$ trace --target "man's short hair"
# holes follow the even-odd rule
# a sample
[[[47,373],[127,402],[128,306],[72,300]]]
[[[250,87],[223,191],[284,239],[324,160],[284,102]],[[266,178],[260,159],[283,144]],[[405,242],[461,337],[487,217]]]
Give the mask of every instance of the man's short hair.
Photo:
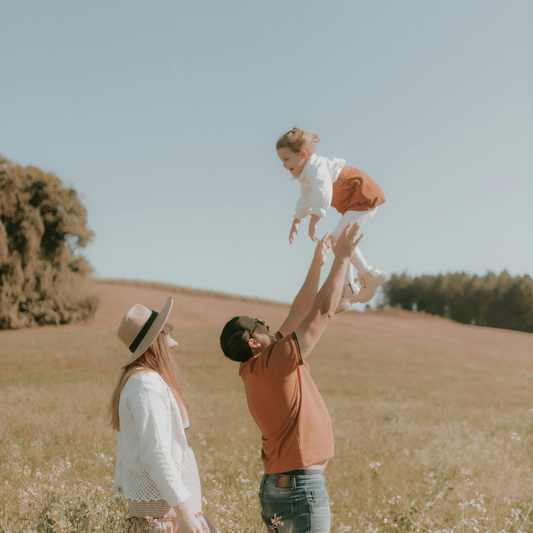
[[[234,361],[241,362],[245,362],[253,356],[252,350],[248,344],[250,337],[250,331],[251,318],[246,316],[237,316],[228,321],[224,327],[220,337],[220,342],[222,350],[226,357]]]

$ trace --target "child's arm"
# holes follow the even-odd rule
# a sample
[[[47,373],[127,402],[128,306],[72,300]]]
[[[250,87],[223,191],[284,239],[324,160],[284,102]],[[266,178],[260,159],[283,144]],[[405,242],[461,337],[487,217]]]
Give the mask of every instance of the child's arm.
[[[310,219],[309,228],[309,237],[315,242],[319,242],[316,236],[317,230],[317,225],[321,217],[315,215],[311,215]],[[299,225],[302,221],[297,218],[295,218],[292,223],[289,238],[290,245],[294,242],[295,237],[298,233]]]
[[[305,170],[305,174],[300,177],[301,195],[296,205],[295,219],[292,226],[289,241],[292,243],[296,234],[298,233],[298,225],[310,214],[309,235],[314,242],[319,242],[316,236],[318,221],[326,215],[327,209],[331,206],[332,192],[332,181],[327,164],[326,158],[318,158],[306,166]]]
[[[298,234],[298,228],[301,221],[299,219],[295,218],[293,221],[290,232],[289,239],[291,245],[294,241],[295,235]]]
[[[311,239],[315,242],[319,242],[316,236],[317,230],[317,225],[321,217],[317,215],[311,215],[310,219],[309,228],[309,235]]]
[[[327,164],[325,164],[326,158],[318,158],[315,166],[309,169],[308,178],[310,187],[309,206],[309,210],[310,218],[308,234],[312,241],[319,242],[316,236],[317,230],[318,221],[325,216],[327,211],[331,204],[332,194],[332,181]]]

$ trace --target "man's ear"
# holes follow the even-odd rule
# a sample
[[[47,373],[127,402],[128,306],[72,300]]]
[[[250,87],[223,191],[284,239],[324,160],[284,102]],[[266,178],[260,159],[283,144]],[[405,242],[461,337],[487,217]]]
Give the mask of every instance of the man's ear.
[[[262,345],[258,342],[258,341],[253,338],[250,338],[248,342],[249,347],[252,349],[256,348],[258,347]]]
[[[250,338],[248,342],[248,346],[250,347],[252,351],[262,348],[262,343],[259,341],[253,338]]]

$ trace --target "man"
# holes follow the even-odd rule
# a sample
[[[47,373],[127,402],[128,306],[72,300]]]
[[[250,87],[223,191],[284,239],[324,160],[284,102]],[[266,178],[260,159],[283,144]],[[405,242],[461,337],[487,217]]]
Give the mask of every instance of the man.
[[[362,237],[356,238],[359,227],[358,223],[347,225],[334,246],[335,258],[330,272],[318,294],[320,271],[333,247],[328,233],[318,244],[307,277],[278,333],[272,336],[265,321],[245,316],[235,317],[226,324],[220,338],[222,350],[227,357],[241,363],[239,373],[244,383],[249,409],[262,434],[262,457],[265,473],[261,482],[259,495],[262,508],[262,518],[266,525],[281,533],[327,533],[330,529],[330,512],[328,494],[323,473],[328,461],[334,454],[332,426],[328,411],[309,373],[309,365],[304,361],[318,341],[335,311],[339,301],[349,260]]]

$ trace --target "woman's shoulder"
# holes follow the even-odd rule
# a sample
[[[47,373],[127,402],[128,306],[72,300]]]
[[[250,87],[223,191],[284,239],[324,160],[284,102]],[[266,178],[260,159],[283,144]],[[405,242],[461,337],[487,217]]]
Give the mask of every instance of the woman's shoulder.
[[[157,372],[149,370],[136,372],[128,378],[123,390],[127,394],[131,394],[143,390],[160,390],[163,386],[163,390],[168,387],[162,378]]]

